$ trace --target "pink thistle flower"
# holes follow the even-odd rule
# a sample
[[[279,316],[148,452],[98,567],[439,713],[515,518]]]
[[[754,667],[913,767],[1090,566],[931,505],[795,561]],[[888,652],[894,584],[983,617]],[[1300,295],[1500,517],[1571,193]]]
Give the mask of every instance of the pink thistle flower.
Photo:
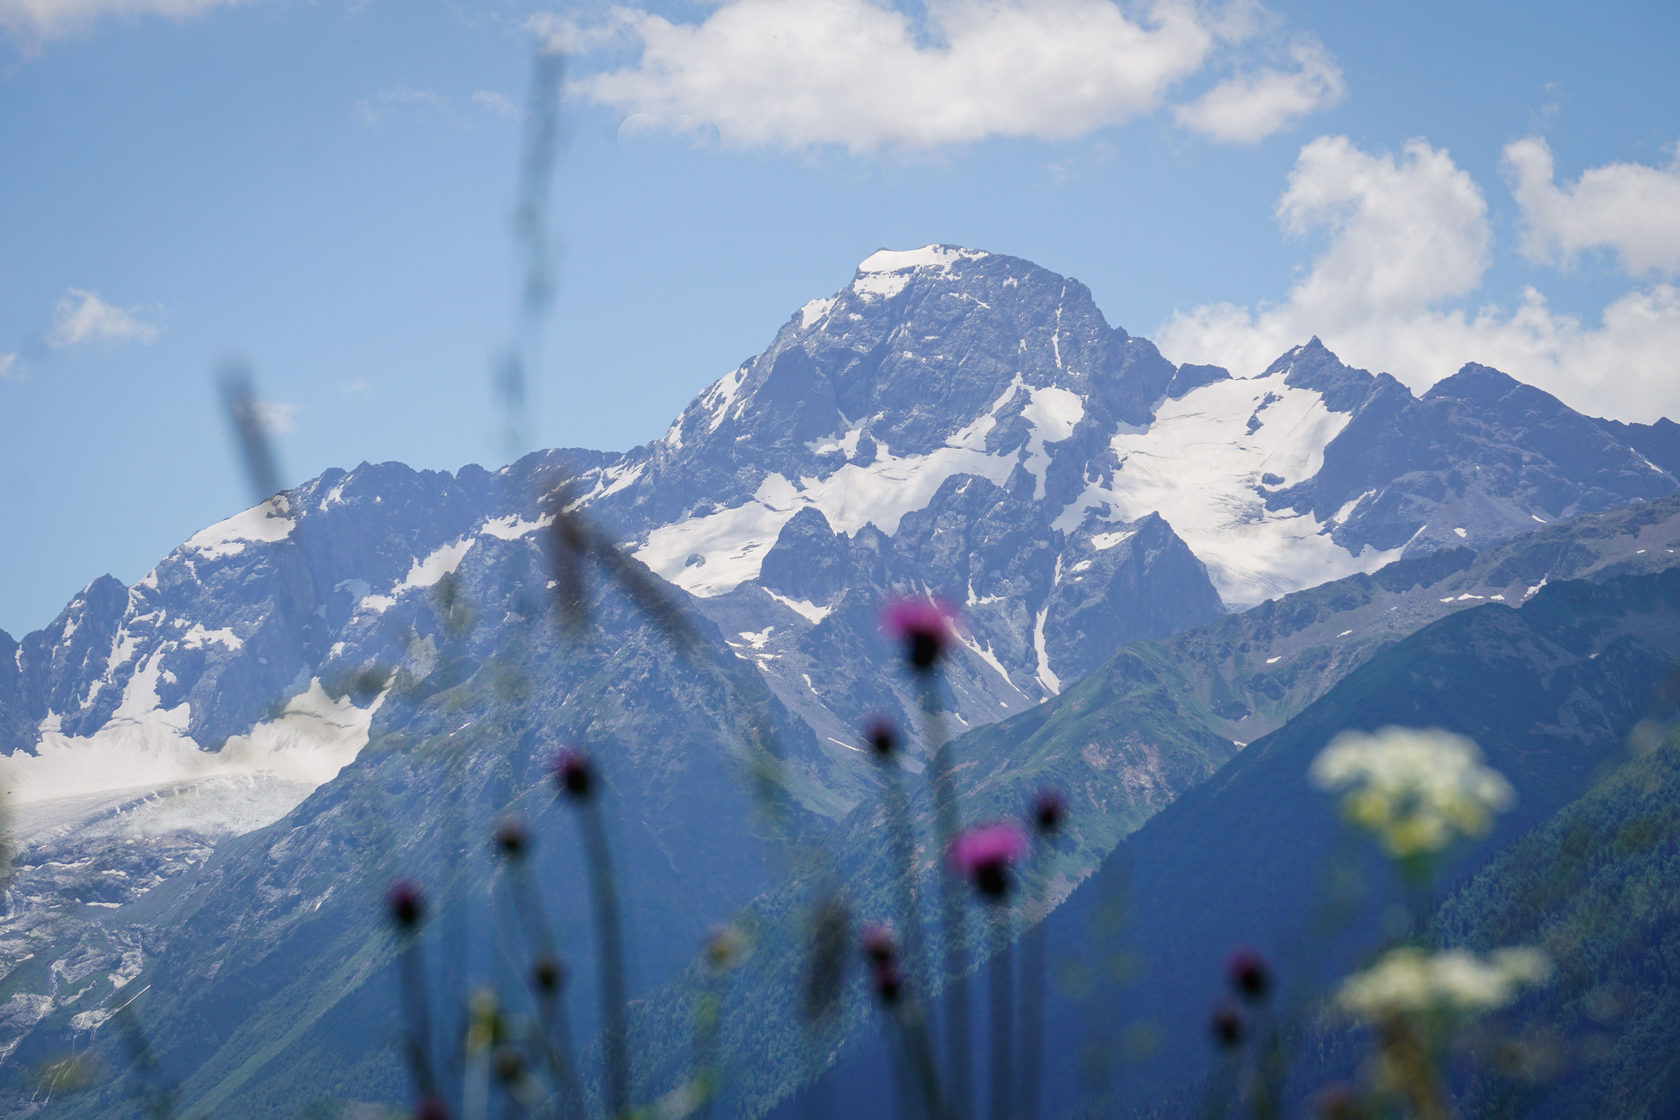
[[[1003,821],[975,826],[961,833],[952,841],[948,853],[948,860],[953,870],[970,878],[981,893],[991,899],[1000,900],[1008,894],[1010,884],[1008,870],[1028,851],[1028,840],[1021,828],[1013,822]]]
[[[905,660],[918,672],[931,672],[942,655],[954,639],[955,610],[943,601],[900,599],[886,604],[881,616],[882,627],[892,637],[901,643]]]

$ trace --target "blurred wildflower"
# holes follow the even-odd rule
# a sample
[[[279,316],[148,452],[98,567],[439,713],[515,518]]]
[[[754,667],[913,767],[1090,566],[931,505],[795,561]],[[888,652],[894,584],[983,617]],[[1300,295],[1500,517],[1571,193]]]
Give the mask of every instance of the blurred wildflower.
[[[1229,1049],[1240,1045],[1244,1038],[1246,1025],[1240,1009],[1233,1004],[1226,1003],[1217,1007],[1212,1014],[1210,1021],[1210,1029],[1215,1042],[1223,1048]]]
[[[1458,835],[1479,836],[1490,830],[1493,813],[1507,808],[1515,798],[1512,788],[1500,773],[1482,764],[1479,751],[1470,739],[1443,731],[1386,727],[1375,733],[1342,732],[1313,761],[1309,775],[1316,786],[1329,791],[1344,790],[1341,809],[1350,820],[1375,834],[1390,854],[1402,860],[1443,850]]]
[[[1253,1002],[1265,999],[1271,987],[1270,969],[1265,960],[1258,952],[1246,947],[1238,947],[1229,954],[1226,961],[1226,977],[1232,989],[1244,999]]]
[[[1338,1007],[1351,1015],[1374,1022],[1400,1016],[1437,1012],[1478,1013],[1508,1004],[1521,986],[1542,983],[1550,976],[1551,965],[1546,953],[1534,948],[1501,948],[1482,958],[1463,950],[1450,950],[1431,955],[1411,946],[1389,951],[1370,968],[1345,979],[1335,997]]]
[[[492,1066],[496,1079],[503,1084],[511,1084],[518,1081],[524,1073],[525,1069],[524,1055],[516,1046],[504,1044],[497,1047],[492,1056]]]
[[[714,969],[728,968],[742,958],[747,948],[747,942],[745,937],[735,924],[724,924],[714,928],[707,937],[703,951],[707,964]]]
[[[433,1096],[427,1096],[421,1098],[416,1104],[413,1113],[413,1120],[449,1120],[449,1110],[442,1100]]]
[[[887,604],[882,613],[882,624],[887,633],[901,643],[904,658],[917,672],[930,673],[954,638],[954,610],[942,601],[901,599]]]
[[[508,1033],[500,1001],[494,991],[488,988],[479,988],[472,993],[468,1003],[468,1022],[464,1041],[467,1053],[471,1055],[484,1054],[503,1041]]]
[[[1357,1093],[1347,1085],[1338,1084],[1330,1086],[1316,1094],[1313,1100],[1313,1114],[1323,1120],[1354,1120],[1364,1114]]]
[[[1032,807],[1032,820],[1038,832],[1048,835],[1058,831],[1066,816],[1067,806],[1066,798],[1059,790],[1047,788],[1037,794]]]
[[[890,1006],[896,1003],[902,988],[902,974],[898,961],[897,946],[892,932],[884,926],[877,923],[864,927],[859,939],[860,948],[869,966],[872,986],[884,1004]]]
[[[515,817],[507,817],[498,822],[494,830],[493,839],[494,846],[499,854],[510,861],[517,861],[524,856],[528,848],[529,838],[522,822]]]
[[[877,924],[866,926],[860,937],[860,946],[867,960],[874,966],[879,967],[892,962],[896,955],[896,946],[892,933],[887,927]]]
[[[559,790],[575,800],[586,800],[590,795],[593,783],[593,770],[587,757],[580,749],[568,747],[562,750],[556,759],[553,770],[556,783]]]
[[[1009,868],[1027,852],[1028,842],[1022,830],[1012,822],[1005,821],[975,826],[959,834],[950,845],[948,859],[953,870],[969,878],[983,895],[993,900],[1000,900],[1007,895],[1010,886]]]
[[[563,964],[552,954],[544,953],[535,960],[532,967],[532,981],[537,990],[544,995],[550,995],[558,991],[564,983],[566,974]]]
[[[874,752],[876,758],[881,761],[888,761],[896,754],[899,740],[897,730],[885,716],[877,715],[871,717],[865,724],[864,735]]]
[[[417,885],[407,879],[399,879],[392,884],[385,895],[389,915],[393,923],[403,932],[409,932],[417,927],[424,914],[424,899]]]
[[[902,991],[903,980],[901,971],[895,961],[889,961],[872,968],[872,985],[881,1002],[890,1007],[897,1003]]]

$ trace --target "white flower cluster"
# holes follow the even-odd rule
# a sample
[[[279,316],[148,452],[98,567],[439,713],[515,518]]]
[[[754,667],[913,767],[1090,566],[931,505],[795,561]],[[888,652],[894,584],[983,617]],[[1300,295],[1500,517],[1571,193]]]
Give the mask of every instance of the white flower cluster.
[[[1314,759],[1309,773],[1314,784],[1329,791],[1345,790],[1341,805],[1346,817],[1375,834],[1390,854],[1401,858],[1440,851],[1458,835],[1481,835],[1491,827],[1492,813],[1508,808],[1515,796],[1502,774],[1482,764],[1477,746],[1470,739],[1443,731],[1387,727],[1374,733],[1344,732]]]
[[[1451,950],[1431,955],[1413,947],[1391,950],[1369,969],[1345,979],[1337,992],[1336,1003],[1344,1011],[1372,1022],[1395,1016],[1441,1011],[1476,1013],[1508,1004],[1521,985],[1542,983],[1550,976],[1551,964],[1546,954],[1539,949],[1520,947],[1495,950],[1484,959],[1464,950]]]

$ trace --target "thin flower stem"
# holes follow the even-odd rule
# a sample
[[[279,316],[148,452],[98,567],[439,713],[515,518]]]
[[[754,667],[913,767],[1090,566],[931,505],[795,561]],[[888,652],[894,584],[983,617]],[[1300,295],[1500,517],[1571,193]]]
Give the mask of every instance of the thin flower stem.
[[[1014,1116],[1012,1075],[1015,1017],[1011,911],[1006,902],[1000,901],[994,904],[993,925],[994,949],[990,970],[991,1006],[990,1024],[991,1044],[991,1120],[1010,1120]]]
[[[1020,1107],[1019,1114],[1024,1120],[1035,1120],[1040,1111],[1045,987],[1048,981],[1044,921],[1047,909],[1049,879],[1053,861],[1045,852],[1047,845],[1042,838],[1034,845],[1031,895],[1026,920],[1029,925],[1022,938],[1021,1049]]]
[[[585,1113],[582,1089],[572,1057],[573,1049],[570,1030],[560,996],[555,993],[537,993],[536,1001],[544,1060],[559,1089],[563,1102],[562,1116],[582,1118]]]
[[[404,942],[399,954],[399,964],[408,1029],[407,1034],[407,1051],[413,1075],[423,1097],[436,1097],[440,1095],[432,1061],[431,1031],[423,961],[417,934],[404,934]]]
[[[559,980],[546,989],[532,975],[530,981],[541,1033],[541,1049],[544,1062],[563,1099],[565,1116],[581,1117],[584,1111],[582,1089],[577,1074],[569,1028],[561,995],[563,989]],[[551,927],[525,862],[519,861],[508,867],[506,878],[510,885],[533,959],[554,962],[557,968]]]
[[[902,942],[910,975],[924,982],[929,978],[926,941],[914,875],[914,827],[905,790],[896,764],[889,762],[890,769],[885,778],[883,797],[889,830]]]
[[[721,1080],[719,1065],[720,1036],[724,981],[720,975],[715,974],[709,978],[701,994],[699,1007],[696,1014],[695,1039],[696,1086],[699,1096],[697,1114],[700,1120],[709,1120]]]
[[[605,826],[598,796],[585,801],[580,807],[580,818],[593,900],[599,968],[600,1000],[605,1057],[604,1094],[609,1116],[615,1118],[626,1116],[629,1110],[629,1073],[625,1013],[625,989],[622,932],[616,883],[610,863]]]
[[[943,970],[947,981],[945,1039],[953,1113],[963,1118],[972,1114],[969,1105],[972,1073],[969,1022],[967,931],[963,884],[943,866],[944,858],[961,827],[949,746],[944,740],[942,724],[938,715],[937,676],[931,669],[917,675],[935,802],[936,875],[940,885],[941,928],[944,940]]]
[[[923,1020],[912,1004],[897,1014],[895,1018],[919,1086],[925,1115],[934,1120],[943,1120],[947,1115],[944,1108],[932,1049]]]

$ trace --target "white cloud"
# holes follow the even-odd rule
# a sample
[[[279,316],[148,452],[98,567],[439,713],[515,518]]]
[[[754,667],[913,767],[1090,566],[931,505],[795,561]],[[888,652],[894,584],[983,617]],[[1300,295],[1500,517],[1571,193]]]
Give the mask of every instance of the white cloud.
[[[17,352],[2,352],[0,356],[0,380],[22,380],[24,376],[22,364]]]
[[[700,23],[677,23],[644,11],[624,11],[606,32],[553,21],[548,30],[571,49],[618,34],[641,46],[635,64],[578,80],[585,95],[626,115],[628,125],[683,131],[714,127],[725,145],[796,149],[835,144],[855,152],[964,143],[994,137],[1075,138],[1152,110],[1175,82],[1201,69],[1219,41],[1219,31],[1186,0],[1160,0],[1136,20],[1110,0],[931,0],[924,26],[877,0],[724,0]]]
[[[157,339],[160,329],[138,317],[139,308],[126,309],[105,303],[95,292],[72,288],[57,303],[53,322],[46,337],[47,345],[56,348],[65,348],[91,340],[134,341],[149,345]]]
[[[347,398],[354,398],[367,396],[371,391],[371,385],[364,379],[358,378],[348,382],[339,383],[338,388],[341,395]]]
[[[161,15],[180,19],[194,16],[212,8],[237,3],[242,0],[0,0],[0,27],[17,35],[40,40],[60,37],[80,31],[102,18]]]
[[[473,93],[471,97],[473,104],[493,115],[506,119],[512,119],[520,116],[520,110],[508,97],[494,91],[480,90]]]
[[[1328,229],[1329,242],[1281,303],[1248,308],[1222,302],[1174,314],[1154,337],[1170,359],[1223,364],[1240,376],[1257,373],[1284,351],[1316,333],[1349,364],[1390,372],[1418,392],[1472,360],[1493,366],[1557,395],[1571,406],[1591,414],[1649,421],[1660,414],[1680,417],[1680,378],[1674,377],[1674,354],[1680,353],[1680,289],[1666,284],[1631,290],[1608,305],[1595,325],[1551,308],[1543,294],[1530,286],[1515,307],[1453,307],[1478,291],[1487,265],[1491,235],[1482,192],[1445,151],[1414,139],[1399,157],[1365,154],[1343,137],[1316,139],[1302,150],[1277,209],[1281,222],[1292,232]]]
[[[384,88],[371,97],[358,99],[352,108],[352,114],[358,122],[370,128],[382,125],[393,110],[412,108],[432,112],[451,122],[458,123],[460,116],[448,100],[437,94],[399,84]]]
[[[1197,99],[1174,109],[1174,117],[1181,125],[1226,143],[1255,143],[1291,125],[1305,115],[1337,103],[1346,92],[1342,72],[1325,48],[1313,40],[1300,40],[1289,50],[1297,68],[1293,72],[1267,68],[1255,73],[1235,76],[1215,86]]]
[[[1525,255],[1538,263],[1568,265],[1583,251],[1601,248],[1616,250],[1628,274],[1680,273],[1680,144],[1667,170],[1633,163],[1614,162],[1585,171],[1573,185],[1556,186],[1553,156],[1544,139],[1529,137],[1510,143],[1504,150],[1504,168],[1527,225],[1521,244]]]
[[[1276,211],[1288,231],[1299,235],[1323,228],[1331,234],[1330,246],[1292,293],[1291,300],[1313,314],[1342,318],[1363,315],[1372,308],[1393,309],[1423,305],[1474,290],[1487,264],[1489,240],[1485,198],[1470,176],[1455,166],[1449,154],[1418,139],[1407,142],[1399,159],[1391,154],[1367,155],[1345,137],[1320,137],[1302,149]]]
[[[554,13],[540,13],[530,16],[522,26],[534,34],[545,51],[569,54],[583,53],[619,43],[626,37],[639,12],[632,9],[614,6],[596,22],[585,25]]]

